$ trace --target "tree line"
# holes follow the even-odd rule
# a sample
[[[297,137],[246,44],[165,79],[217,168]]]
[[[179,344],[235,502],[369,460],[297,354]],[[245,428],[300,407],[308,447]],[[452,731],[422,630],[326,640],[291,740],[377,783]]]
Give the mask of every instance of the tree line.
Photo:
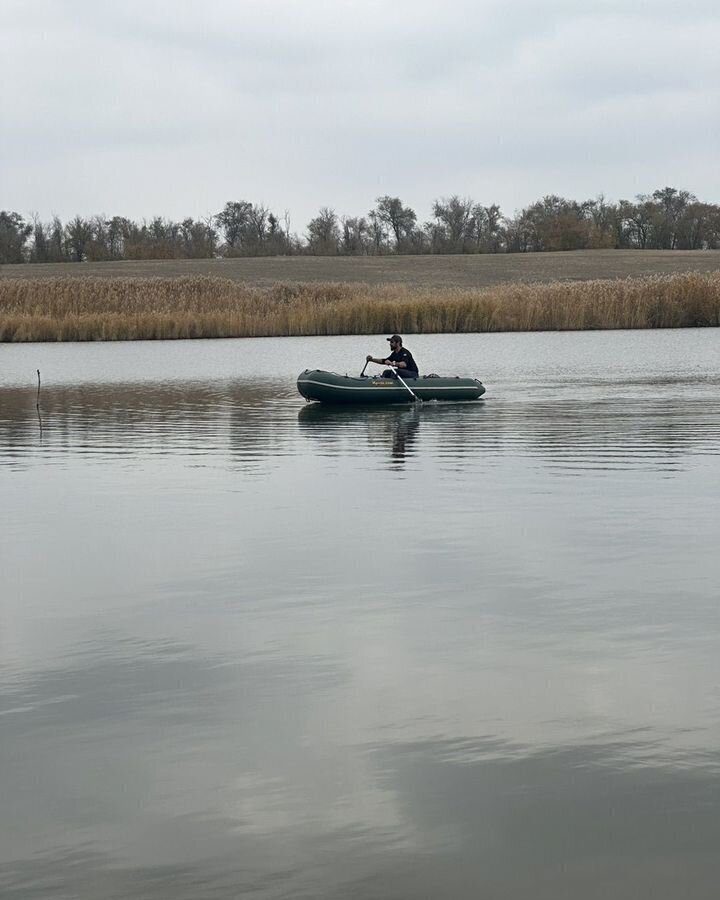
[[[415,211],[396,197],[382,196],[365,216],[340,216],[331,207],[322,207],[301,236],[292,232],[289,212],[279,217],[264,205],[245,201],[229,201],[216,215],[177,222],[160,217],[138,223],[123,216],[76,217],[64,224],[57,215],[48,223],[35,214],[27,221],[18,212],[0,211],[0,264],[294,255],[351,256],[413,254],[517,253],[609,248],[691,250],[720,248],[720,205],[703,202],[687,191],[666,187],[628,201],[607,202],[603,196],[580,202],[549,194],[508,218],[496,203],[486,207],[470,198],[454,195],[434,200],[431,218],[421,223]]]

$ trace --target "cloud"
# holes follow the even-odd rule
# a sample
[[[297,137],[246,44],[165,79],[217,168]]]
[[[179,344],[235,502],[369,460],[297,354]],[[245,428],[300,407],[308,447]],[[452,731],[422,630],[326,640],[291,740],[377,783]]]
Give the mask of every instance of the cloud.
[[[610,0],[581,8],[565,0],[515,3],[512,17],[502,2],[396,3],[275,0],[260,7],[234,3],[136,2],[100,7],[78,0],[64,3],[9,4],[0,49],[13,78],[0,103],[4,129],[0,188],[4,207],[65,215],[111,211],[135,217],[199,215],[218,210],[228,199],[246,198],[290,211],[298,228],[324,204],[347,214],[364,214],[379,193],[399,194],[425,218],[435,197],[456,192],[499,203],[507,213],[550,191],[583,197],[603,192],[614,199],[670,181],[716,203],[720,197],[720,179],[714,162],[720,131],[716,110],[720,107],[720,13],[712,3],[647,3],[632,7]]]

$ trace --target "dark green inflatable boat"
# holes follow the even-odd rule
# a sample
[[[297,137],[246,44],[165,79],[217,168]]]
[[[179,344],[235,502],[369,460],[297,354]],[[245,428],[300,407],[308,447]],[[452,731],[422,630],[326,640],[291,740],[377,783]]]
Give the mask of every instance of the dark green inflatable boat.
[[[419,399],[423,401],[470,401],[479,399],[485,392],[485,388],[481,382],[475,379],[459,377],[443,377],[435,375],[428,375],[415,379],[403,379],[404,384],[396,378],[364,375],[357,377],[318,370],[306,370],[299,375],[297,382],[298,391],[305,399],[337,404],[360,404],[365,405],[407,403]]]

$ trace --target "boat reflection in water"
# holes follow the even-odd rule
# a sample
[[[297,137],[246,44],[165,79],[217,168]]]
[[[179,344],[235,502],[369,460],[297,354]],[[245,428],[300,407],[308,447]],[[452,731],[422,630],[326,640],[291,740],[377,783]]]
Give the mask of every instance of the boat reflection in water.
[[[298,422],[302,432],[322,445],[327,455],[344,452],[345,443],[362,441],[370,449],[384,448],[390,452],[390,459],[403,462],[408,455],[413,455],[417,449],[416,444],[422,417],[420,404],[413,404],[408,408],[388,407],[350,408],[327,406],[312,402],[301,409],[298,416]]]
[[[344,407],[308,402],[298,413],[298,422],[301,433],[316,442],[319,454],[330,456],[380,451],[388,455],[391,462],[400,464],[419,454],[423,446],[433,455],[450,456],[459,459],[477,452],[480,423],[485,417],[485,403],[469,404],[437,403],[415,403],[405,407],[392,406]]]

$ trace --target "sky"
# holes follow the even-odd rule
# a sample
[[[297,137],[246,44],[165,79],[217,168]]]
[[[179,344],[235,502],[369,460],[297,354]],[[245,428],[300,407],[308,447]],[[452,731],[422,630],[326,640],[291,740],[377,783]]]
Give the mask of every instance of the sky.
[[[667,185],[688,190],[706,202],[720,203],[720,4],[715,0],[452,0],[301,0],[204,0],[123,0],[122,4],[87,0],[0,0],[0,56],[4,66],[0,95],[0,208],[43,219],[120,215],[134,219],[207,217],[235,199],[265,204],[281,218],[287,210],[292,230],[300,235],[321,206],[343,215],[366,215],[380,195],[398,196],[426,222],[436,199],[456,194],[486,205],[496,202],[507,216],[549,193],[581,201],[602,194],[609,200],[629,199]]]

